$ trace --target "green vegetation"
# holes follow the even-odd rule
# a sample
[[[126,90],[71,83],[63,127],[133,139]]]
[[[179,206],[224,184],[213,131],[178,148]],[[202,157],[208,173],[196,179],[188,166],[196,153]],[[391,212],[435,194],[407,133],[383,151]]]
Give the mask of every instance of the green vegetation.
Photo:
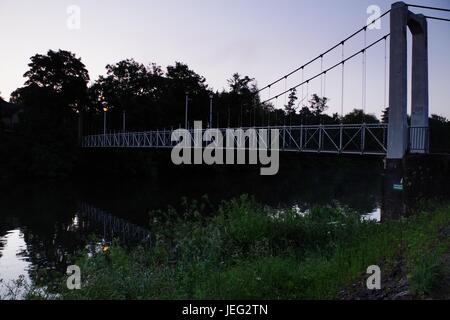
[[[318,208],[303,217],[292,210],[277,211],[263,207],[245,196],[223,204],[216,215],[205,218],[201,213],[201,206],[194,206],[181,215],[170,209],[163,218],[153,218],[151,222],[157,240],[151,249],[137,248],[129,250],[113,244],[108,254],[100,253],[90,258],[84,252],[76,262],[82,269],[82,289],[74,291],[65,290],[65,281],[61,281],[60,295],[64,299],[335,299],[342,289],[362,279],[368,266],[378,264],[383,265],[383,272],[400,260],[404,261],[410,287],[416,297],[428,297],[438,289],[443,271],[442,256],[450,250],[450,241],[444,235],[450,224],[450,206],[434,208],[400,220],[382,223],[361,220],[359,216],[340,209]]]

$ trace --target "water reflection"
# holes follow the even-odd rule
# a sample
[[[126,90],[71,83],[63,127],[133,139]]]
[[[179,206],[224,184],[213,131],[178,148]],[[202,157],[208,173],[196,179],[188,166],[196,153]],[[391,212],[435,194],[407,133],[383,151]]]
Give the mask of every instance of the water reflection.
[[[31,263],[27,260],[28,254],[27,247],[24,239],[24,235],[20,229],[15,229],[6,232],[5,236],[0,237],[0,278],[2,281],[0,284],[0,296],[6,295],[9,291],[9,287],[11,287],[12,282],[22,277],[26,281],[30,281],[29,273],[30,265]],[[16,296],[21,296],[21,291],[12,294]]]
[[[83,229],[98,234],[103,233],[102,238],[103,242],[110,242],[118,238],[123,243],[130,243],[146,245],[150,246],[152,239],[150,231],[145,228],[129,222],[128,221],[114,216],[109,213],[83,202],[79,204],[79,210],[74,219],[76,228],[78,230]]]
[[[382,212],[381,208],[376,208],[373,212],[363,215],[362,214],[362,219],[365,220],[371,220],[379,222],[383,221],[382,220]]]

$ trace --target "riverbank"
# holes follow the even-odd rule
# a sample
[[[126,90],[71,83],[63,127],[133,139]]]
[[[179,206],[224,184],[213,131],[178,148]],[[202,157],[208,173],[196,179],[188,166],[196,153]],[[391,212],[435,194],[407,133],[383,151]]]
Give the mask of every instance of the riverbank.
[[[428,207],[410,217],[382,223],[363,220],[357,215],[342,209],[316,208],[304,217],[293,210],[276,211],[262,206],[246,196],[223,204],[216,215],[205,218],[200,214],[201,206],[194,206],[184,212],[166,212],[164,216],[159,215],[150,221],[156,240],[151,249],[136,248],[128,250],[114,244],[106,253],[99,253],[89,259],[84,251],[75,261],[82,271],[82,290],[68,291],[63,280],[56,291],[64,299],[346,299],[371,298],[363,295],[366,290],[362,287],[356,289],[355,283],[365,283],[367,266],[378,265],[382,268],[382,285],[392,286],[392,273],[401,263],[401,275],[405,280],[398,283],[409,292],[398,297],[421,298],[433,298],[448,297],[443,287],[443,282],[448,281],[448,269],[450,206]],[[394,298],[388,295],[383,298]]]

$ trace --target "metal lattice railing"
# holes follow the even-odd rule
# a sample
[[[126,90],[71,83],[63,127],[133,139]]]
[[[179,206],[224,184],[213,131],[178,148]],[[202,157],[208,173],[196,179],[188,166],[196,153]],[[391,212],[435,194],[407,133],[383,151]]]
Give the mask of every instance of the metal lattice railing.
[[[337,125],[315,125],[293,126],[263,127],[239,128],[224,128],[218,129],[225,136],[227,130],[245,130],[252,129],[256,130],[257,134],[263,130],[270,130],[277,129],[279,132],[279,150],[289,152],[329,153],[334,154],[356,154],[385,155],[387,152],[387,124],[339,124]],[[172,148],[179,143],[171,139],[173,131],[167,130],[155,130],[157,131],[135,132],[123,132],[84,136],[81,143],[82,147],[87,148]],[[236,149],[249,149],[249,143],[236,141]],[[191,136],[194,137],[194,130],[190,130]],[[206,129],[202,129],[201,136],[205,133]]]
[[[429,128],[427,127],[410,127],[409,130],[409,151],[412,153],[428,153],[429,147]]]

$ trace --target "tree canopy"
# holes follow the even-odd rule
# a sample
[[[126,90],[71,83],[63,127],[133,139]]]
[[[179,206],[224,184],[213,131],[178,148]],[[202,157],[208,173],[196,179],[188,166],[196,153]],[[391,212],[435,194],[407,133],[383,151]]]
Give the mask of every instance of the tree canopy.
[[[17,89],[12,95],[13,102],[20,102],[25,105],[33,105],[37,102],[31,97],[36,90],[42,89],[41,91],[51,95],[51,100],[56,100],[59,105],[81,111],[86,104],[87,100],[87,85],[90,79],[88,72],[84,64],[72,52],[61,50],[57,51],[49,50],[46,55],[37,54],[32,57],[29,66],[29,70],[23,75],[27,79],[24,87]]]

